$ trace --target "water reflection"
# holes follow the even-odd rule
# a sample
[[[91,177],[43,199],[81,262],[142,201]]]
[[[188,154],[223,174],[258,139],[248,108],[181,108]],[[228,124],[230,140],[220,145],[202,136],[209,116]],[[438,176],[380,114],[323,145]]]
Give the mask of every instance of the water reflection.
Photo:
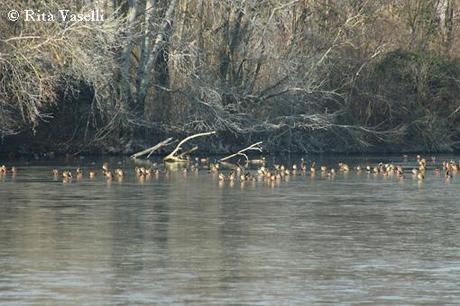
[[[366,173],[338,174],[334,177],[303,175],[290,177],[290,181],[220,182],[216,176],[203,171],[185,174],[181,170],[140,180],[130,173],[120,181],[102,178],[75,180],[66,184],[52,178],[48,166],[29,166],[27,172],[19,166],[17,178],[3,177],[0,186],[0,304],[66,304],[249,305],[302,305],[318,303],[344,303],[367,302],[377,304],[453,304],[460,296],[460,286],[456,283],[460,276],[460,210],[457,199],[458,182],[455,177],[447,183],[441,178],[431,174],[422,182],[411,179],[403,180]]]

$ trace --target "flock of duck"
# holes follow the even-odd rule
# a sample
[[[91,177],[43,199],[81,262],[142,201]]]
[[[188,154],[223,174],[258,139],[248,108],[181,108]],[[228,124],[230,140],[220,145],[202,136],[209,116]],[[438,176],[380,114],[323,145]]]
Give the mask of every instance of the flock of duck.
[[[295,163],[290,167],[280,164],[276,164],[271,168],[266,167],[264,163],[257,169],[256,173],[244,172],[244,168],[238,165],[229,171],[228,176],[219,171],[219,181],[233,181],[238,180],[243,181],[252,180],[256,181],[261,180],[277,181],[287,177],[298,175],[304,175],[308,174],[313,177],[318,173],[323,177],[335,177],[338,172],[348,173],[353,170],[347,163],[339,162],[337,168],[329,168],[325,165],[318,167],[314,161],[308,166],[306,161],[302,158],[300,163]],[[400,165],[396,165],[392,163],[379,163],[376,165],[356,165],[354,169],[358,174],[365,172],[370,174],[386,176],[395,176],[401,179],[405,179],[407,170],[410,170],[409,175],[413,178],[419,180],[424,180],[427,170],[427,161],[419,155],[416,156],[417,165],[411,169],[404,168]],[[443,161],[440,166],[434,169],[435,176],[439,176],[443,175],[445,179],[451,179],[460,169],[460,160],[458,163],[452,160],[448,161]],[[211,166],[211,172],[218,172],[220,167],[218,163]],[[432,163],[436,164],[436,158],[432,157]],[[406,154],[403,159],[407,160]]]
[[[304,157],[298,162],[288,166],[281,164],[275,164],[271,167],[267,166],[265,158],[254,160],[249,160],[245,165],[215,162],[209,164],[209,158],[195,158],[195,160],[190,160],[188,164],[180,170],[184,176],[191,172],[196,173],[203,170],[207,171],[217,177],[220,182],[249,181],[269,181],[274,182],[282,180],[292,176],[301,175],[309,175],[313,177],[318,174],[322,177],[334,178],[338,172],[347,173],[354,170],[359,174],[363,172],[376,175],[389,176],[395,176],[401,179],[409,176],[420,181],[424,180],[427,172],[427,160],[418,155],[416,157],[416,166],[412,168],[403,168],[402,166],[391,163],[379,163],[375,165],[355,165],[354,169],[347,164],[342,162],[338,163],[338,169],[324,165],[318,167],[314,161],[307,163]],[[81,180],[86,176],[92,179],[102,176],[109,181],[116,179],[120,181],[125,177],[125,170],[118,168],[112,170],[108,162],[104,162],[100,171],[90,169],[86,175],[81,167],[74,170],[75,171],[54,169],[52,171],[52,176],[56,179],[62,178],[63,182],[70,182],[74,179]],[[442,176],[447,179],[451,179],[460,169],[460,160],[458,163],[452,160],[436,164],[436,158],[432,157],[431,162],[434,166],[434,174],[437,176]],[[150,167],[135,167],[134,172],[136,177],[142,181],[151,177],[158,177],[162,174],[168,176],[170,171],[167,168],[161,169],[157,163],[152,163]],[[9,167],[3,164],[0,168],[0,177],[10,174],[15,177],[18,173],[17,167]],[[407,162],[407,155],[403,157]],[[256,166],[251,168],[251,164]]]

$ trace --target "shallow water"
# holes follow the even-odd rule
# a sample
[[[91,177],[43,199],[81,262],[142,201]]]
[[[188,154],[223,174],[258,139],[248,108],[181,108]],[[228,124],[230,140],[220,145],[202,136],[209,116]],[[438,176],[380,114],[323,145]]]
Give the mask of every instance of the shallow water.
[[[403,180],[363,173],[339,173],[333,180],[326,177],[297,176],[276,184],[261,182],[221,183],[206,171],[184,175],[180,171],[141,182],[135,178],[131,163],[121,160],[129,175],[121,182],[114,180],[110,183],[101,177],[65,183],[50,176],[53,163],[19,164],[17,177],[0,177],[0,304],[8,305],[306,305],[326,303],[339,304],[457,304],[460,300],[460,209],[458,197],[460,175],[447,182],[430,171],[422,183],[408,176]],[[58,166],[74,167],[83,162],[79,161]]]

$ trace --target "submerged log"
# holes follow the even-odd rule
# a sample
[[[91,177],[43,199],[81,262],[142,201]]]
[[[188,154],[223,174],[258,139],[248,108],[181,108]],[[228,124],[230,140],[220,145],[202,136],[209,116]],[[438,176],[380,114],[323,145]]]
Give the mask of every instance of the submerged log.
[[[262,142],[257,142],[248,147],[241,150],[235,153],[223,158],[218,161],[221,162],[222,162],[237,156],[242,156],[246,158],[246,161],[249,161],[249,159],[247,155],[243,152],[254,150],[261,152],[262,152],[262,148],[261,146]]]
[[[146,157],[149,158],[152,153],[165,146],[170,145],[173,139],[172,137],[169,138],[159,143],[154,146],[147,149],[141,151],[130,156],[130,158],[135,159],[145,155],[146,154],[150,154]]]
[[[189,152],[185,152],[181,154],[177,155],[177,153],[181,148],[182,145],[188,141],[195,138],[205,136],[216,134],[216,133],[217,132],[213,131],[212,132],[208,132],[195,134],[187,137],[181,141],[171,153],[167,155],[164,159],[165,162],[186,162],[188,161],[184,158],[186,154],[190,153],[190,151],[193,151],[192,152],[197,149],[195,149],[189,150]]]

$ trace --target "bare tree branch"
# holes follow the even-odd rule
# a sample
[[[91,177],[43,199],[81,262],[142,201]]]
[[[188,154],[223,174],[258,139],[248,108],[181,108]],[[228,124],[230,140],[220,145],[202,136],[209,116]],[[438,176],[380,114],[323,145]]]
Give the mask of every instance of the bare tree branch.
[[[248,157],[245,153],[245,152],[250,151],[257,151],[262,152],[262,148],[261,146],[262,142],[258,142],[251,145],[250,146],[239,151],[226,157],[220,159],[219,162],[222,162],[237,156],[241,156],[245,157],[248,162],[249,158]]]
[[[148,154],[147,159],[151,156],[152,153],[163,147],[170,145],[173,139],[172,137],[169,138],[159,143],[154,146],[151,147],[136,153],[130,156],[130,158],[135,159],[140,157],[146,154]]]
[[[188,141],[195,138],[200,137],[212,135],[217,134],[215,133],[217,132],[213,131],[212,132],[208,132],[195,134],[187,137],[181,141],[179,143],[173,151],[164,158],[164,161],[171,162],[180,162],[187,161],[182,158],[181,157],[176,155],[179,150],[182,149],[182,145]]]

